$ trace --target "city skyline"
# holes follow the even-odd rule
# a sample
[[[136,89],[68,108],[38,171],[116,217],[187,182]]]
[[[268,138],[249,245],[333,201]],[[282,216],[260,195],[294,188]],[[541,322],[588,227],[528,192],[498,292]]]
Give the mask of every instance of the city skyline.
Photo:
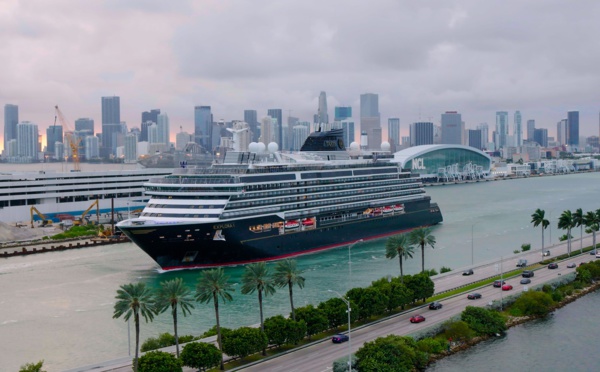
[[[292,4],[270,1],[243,3],[226,1],[197,3],[182,1],[167,4],[155,1],[34,2],[35,6],[12,0],[6,0],[0,16],[3,25],[0,73],[3,82],[0,103],[19,105],[19,120],[37,123],[42,134],[54,122],[54,105],[58,104],[72,124],[78,118],[93,118],[98,132],[101,118],[100,96],[120,96],[121,118],[130,127],[140,127],[140,113],[156,108],[169,113],[173,134],[180,130],[194,132],[194,106],[210,106],[215,120],[244,120],[244,110],[257,110],[259,121],[270,108],[281,108],[284,120],[290,115],[310,122],[318,106],[319,92],[326,91],[330,118],[335,106],[352,106],[356,120],[360,110],[360,95],[371,91],[379,96],[380,119],[401,118],[401,136],[408,134],[408,125],[417,122],[440,122],[440,115],[448,110],[460,112],[468,130],[482,123],[494,124],[496,111],[509,111],[511,130],[513,112],[520,110],[523,123],[535,119],[536,128],[547,128],[550,136],[556,136],[556,127],[569,111],[579,111],[580,136],[598,135],[600,105],[595,96],[600,77],[595,74],[595,37],[600,27],[595,20],[600,14],[600,5],[588,0],[566,8],[562,2],[535,4],[512,1],[494,3],[433,1],[423,4],[404,1],[383,1],[376,4],[359,3],[349,8],[346,2],[332,1],[325,4],[310,1]],[[578,28],[560,28],[555,25],[570,20],[578,23]],[[339,9],[344,9],[344,17],[339,17]]]

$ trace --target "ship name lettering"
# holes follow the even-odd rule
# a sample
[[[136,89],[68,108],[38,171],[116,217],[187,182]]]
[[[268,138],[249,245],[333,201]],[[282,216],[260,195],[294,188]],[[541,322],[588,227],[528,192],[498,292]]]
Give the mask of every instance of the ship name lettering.
[[[226,224],[213,225],[213,229],[216,230],[231,228],[235,227],[235,224],[233,223],[224,223]]]
[[[425,170],[424,159],[422,158],[416,158],[412,160],[412,169],[419,170]]]
[[[337,142],[334,140],[325,140],[323,141],[323,145],[324,147],[328,147],[335,148],[337,146]]]

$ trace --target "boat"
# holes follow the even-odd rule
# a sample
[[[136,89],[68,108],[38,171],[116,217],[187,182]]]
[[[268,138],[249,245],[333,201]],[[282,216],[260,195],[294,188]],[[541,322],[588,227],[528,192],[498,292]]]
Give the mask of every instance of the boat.
[[[382,208],[382,212],[385,214],[394,212],[393,211],[393,208],[390,206],[386,206]]]
[[[404,211],[404,206],[401,204],[397,204],[393,206],[393,211],[396,212],[400,212]]]
[[[0,172],[0,220],[6,222],[14,222],[27,221],[31,218],[41,224],[43,219],[48,221],[59,222],[63,220],[74,220],[77,216],[81,216],[91,204],[98,200],[101,217],[110,217],[113,206],[116,212],[127,216],[128,210],[133,210],[145,207],[150,199],[144,193],[143,184],[152,178],[165,176],[171,174],[174,169],[142,169],[102,171],[58,172],[54,171],[20,172],[15,171],[7,172]],[[30,213],[33,205],[45,218]]]
[[[342,128],[311,133],[299,152],[280,152],[272,145],[267,152],[255,143],[251,143],[248,151],[231,151],[226,153],[222,161],[216,162],[209,167],[188,167],[175,169],[171,175],[152,179],[145,183],[145,193],[151,199],[138,217],[119,222],[116,226],[164,270],[229,266],[287,258],[348,245],[360,240],[378,239],[405,232],[418,227],[439,224],[443,219],[439,208],[427,194],[418,175],[402,170],[392,154],[345,151]],[[381,213],[382,206],[403,205],[403,213]]]
[[[285,223],[285,229],[289,230],[294,229],[298,229],[300,226],[300,224],[295,220],[290,220]]]

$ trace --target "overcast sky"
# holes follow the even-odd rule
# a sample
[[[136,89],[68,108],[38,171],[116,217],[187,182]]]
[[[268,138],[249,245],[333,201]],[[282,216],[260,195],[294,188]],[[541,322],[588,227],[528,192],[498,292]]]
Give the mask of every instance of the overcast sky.
[[[382,123],[385,127],[388,117],[400,117],[403,136],[411,122],[425,120],[439,123],[442,111],[460,111],[468,129],[486,121],[493,131],[496,111],[509,111],[511,135],[514,110],[520,110],[524,121],[535,118],[537,127],[546,127],[554,137],[557,123],[570,110],[580,110],[580,135],[598,135],[600,102],[600,0],[559,1],[547,0],[400,1],[386,0],[357,1],[341,0],[263,1],[91,0],[0,0],[0,105],[18,103],[20,119],[37,123],[42,131],[53,122],[56,103],[72,124],[78,117],[92,117],[97,131],[101,131],[101,96],[121,96],[121,117],[130,127],[139,127],[142,111],[159,108],[170,116],[172,134],[182,129],[193,133],[193,106],[211,105],[215,120],[243,119],[243,109],[256,109],[261,118],[269,108],[279,108],[302,120],[311,120],[316,111],[319,91],[327,92],[330,118],[336,105],[352,105],[355,118],[359,117],[359,95],[366,92],[379,94]]]

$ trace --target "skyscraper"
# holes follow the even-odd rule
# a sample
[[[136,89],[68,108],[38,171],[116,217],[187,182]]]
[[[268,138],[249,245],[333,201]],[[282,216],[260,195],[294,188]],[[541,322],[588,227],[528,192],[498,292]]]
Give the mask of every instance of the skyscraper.
[[[260,132],[261,132],[260,142],[261,142],[266,145],[267,147],[270,142],[273,142],[274,138],[273,123],[276,119],[271,118],[270,116],[265,116],[261,121],[261,128]]]
[[[157,116],[157,126],[158,142],[165,145],[165,151],[167,151],[169,147],[170,141],[170,127],[169,118],[166,113],[162,113]]]
[[[556,141],[557,141],[559,145],[563,145],[567,144],[567,133],[568,121],[567,119],[563,119],[557,123],[557,136]]]
[[[378,104],[378,95],[372,93],[360,94],[360,103],[361,107],[360,116],[360,132],[366,132],[368,140],[367,149],[379,149],[381,142],[381,129],[380,116]]]
[[[441,142],[443,144],[450,144],[463,145],[463,139],[462,139],[464,130],[461,115],[455,111],[448,111],[441,115],[441,129],[442,133]]]
[[[514,114],[514,127],[513,134],[515,139],[516,145],[517,146],[522,146],[523,144],[522,131],[522,118],[521,114],[519,110],[516,110]]]
[[[567,143],[569,146],[578,147],[579,143],[579,111],[569,111],[567,118],[568,122],[567,137]]]
[[[38,128],[37,124],[32,123],[28,121],[25,121],[17,124],[17,154],[21,159],[21,161],[38,161]]]
[[[315,120],[314,120],[316,124],[327,124],[329,121],[327,103],[326,96],[326,92],[322,91],[319,96],[319,101],[317,114],[315,116]]]
[[[497,137],[495,145],[497,150],[506,146],[507,142],[508,128],[508,112],[504,111],[497,111],[496,114],[496,129]]]
[[[160,114],[160,109],[154,109],[142,112],[141,117],[141,132],[138,141],[143,142],[148,141],[148,126],[152,123],[157,123],[158,119],[158,115]]]
[[[535,120],[534,120],[531,119],[527,121],[527,139],[530,141],[534,141],[534,140]]]
[[[17,139],[17,124],[19,123],[18,106],[13,104],[6,104],[4,107],[4,149],[7,150],[7,142],[13,139]]]
[[[548,140],[547,129],[543,128],[539,129],[535,129],[534,134],[534,140],[542,147],[547,147],[548,145]]]
[[[250,130],[252,134],[251,137],[251,141],[253,142],[257,142],[260,136],[259,124],[257,118],[257,111],[255,110],[244,110],[244,120],[249,126]]]
[[[487,123],[482,123],[478,125],[476,129],[481,131],[481,139],[482,149],[488,147],[489,139],[489,127]]]
[[[62,142],[63,134],[63,127],[60,125],[53,125],[48,127],[46,131],[46,139],[47,141],[46,152],[52,154],[56,154],[55,146],[56,142]]]
[[[481,130],[477,129],[478,130],[468,130],[468,145],[475,148],[479,149],[483,149],[482,139],[482,135]]]
[[[284,143],[283,136],[283,126],[282,113],[282,109],[268,109],[267,115],[276,120],[276,123],[273,129],[274,130],[273,135],[274,133],[274,141],[278,143],[280,149],[284,149],[282,147]]]
[[[117,144],[117,136],[121,131],[120,108],[120,97],[116,96],[101,98],[102,106],[102,140],[101,157],[108,157],[115,154]]]
[[[81,132],[84,131],[90,134],[90,135],[94,135],[94,120],[90,118],[80,118],[76,120],[75,121],[75,131]]]
[[[194,138],[196,143],[201,145],[206,151],[212,151],[212,129],[213,117],[211,111],[211,106],[195,106],[194,117],[195,128],[194,134]]]
[[[352,107],[348,106],[336,106],[334,109],[334,121],[342,121],[352,117]]]
[[[433,144],[434,132],[434,126],[432,122],[417,122],[410,125],[410,142],[411,146],[428,145]]]
[[[400,145],[400,118],[388,118],[388,142],[390,143],[392,152],[396,152]]]

